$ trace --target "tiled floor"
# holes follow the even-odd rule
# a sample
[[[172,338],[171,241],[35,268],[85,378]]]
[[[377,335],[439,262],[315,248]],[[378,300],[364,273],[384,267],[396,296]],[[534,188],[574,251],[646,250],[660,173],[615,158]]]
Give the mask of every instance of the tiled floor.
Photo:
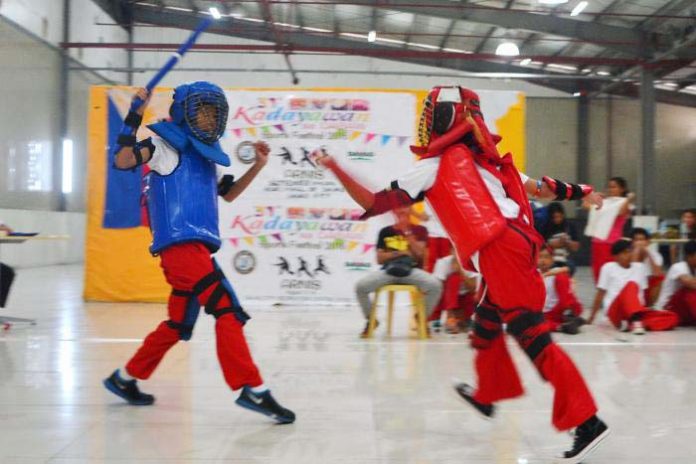
[[[521,399],[503,403],[496,420],[485,422],[455,398],[450,388],[451,378],[473,379],[472,354],[464,336],[441,335],[423,343],[407,337],[406,310],[400,312],[393,339],[380,334],[369,343],[356,338],[363,324],[356,309],[249,308],[254,317],[246,329],[254,355],[276,397],[299,415],[296,424],[277,427],[263,417],[234,406],[235,394],[226,388],[217,365],[211,320],[202,316],[192,342],[175,346],[144,389],[158,396],[153,407],[129,407],[104,389],[100,380],[125,361],[137,347],[141,338],[165,316],[162,305],[87,303],[81,301],[82,269],[79,265],[21,270],[8,308],[1,313],[38,318],[37,327],[17,326],[0,334],[0,464],[59,463],[305,463],[420,463],[504,463],[525,464],[553,462],[553,457],[570,444],[570,436],[555,432],[550,425],[551,388],[543,384],[519,348],[512,348],[529,392]],[[622,337],[606,326],[594,326],[577,336],[558,335],[556,339],[568,350],[586,376],[613,434],[587,463],[696,463],[696,330],[688,330]],[[585,269],[579,278],[581,296],[587,305],[592,295]]]

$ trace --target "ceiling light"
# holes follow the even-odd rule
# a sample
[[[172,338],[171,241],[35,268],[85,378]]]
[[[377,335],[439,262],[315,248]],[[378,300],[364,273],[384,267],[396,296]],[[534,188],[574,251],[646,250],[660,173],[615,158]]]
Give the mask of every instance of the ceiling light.
[[[526,58],[522,60],[521,59],[520,65],[525,66],[527,66],[531,64],[532,60],[530,58]]]
[[[573,94],[574,97],[579,97],[581,96],[581,92],[576,92],[574,93]]]
[[[577,16],[582,12],[583,12],[588,5],[588,1],[581,1],[574,7],[570,14],[571,17]]]
[[[222,16],[219,10],[215,7],[210,7],[209,10],[210,13],[214,19],[220,19]]]
[[[520,52],[518,46],[511,42],[502,42],[496,49],[495,54],[501,56],[518,56]]]
[[[375,42],[377,35],[376,31],[373,30],[368,32],[367,38],[368,42]]]

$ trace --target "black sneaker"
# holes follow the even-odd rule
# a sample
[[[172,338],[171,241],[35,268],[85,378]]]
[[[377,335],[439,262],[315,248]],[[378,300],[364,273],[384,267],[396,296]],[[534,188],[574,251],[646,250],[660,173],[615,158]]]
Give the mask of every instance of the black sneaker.
[[[103,384],[109,391],[122,398],[132,405],[152,405],[156,398],[152,395],[141,392],[138,387],[136,379],[128,381],[123,379],[119,374],[119,370],[117,368],[108,378],[104,379]]]
[[[361,338],[367,338],[367,334],[369,329],[369,319],[366,323],[364,330],[361,332],[360,337]],[[377,320],[375,320],[375,330],[379,325],[379,321]]]
[[[236,404],[244,408],[263,414],[272,418],[281,424],[289,424],[295,421],[295,414],[291,411],[281,406],[272,396],[270,390],[258,394],[253,392],[251,388],[244,386]]]
[[[610,434],[610,430],[605,423],[595,416],[594,416],[576,428],[574,435],[575,436],[572,450],[564,452],[563,457],[555,462],[566,464],[576,464],[581,462]]]
[[[561,332],[566,334],[575,335],[579,333],[581,331],[579,330],[580,324],[574,319],[572,319],[562,324],[561,324],[560,328]]]
[[[474,407],[478,412],[486,418],[490,418],[494,415],[495,409],[494,405],[490,404],[484,404],[477,401],[473,398],[474,390],[471,386],[465,383],[458,383],[454,385],[454,388],[459,397],[463,399],[468,403]]]

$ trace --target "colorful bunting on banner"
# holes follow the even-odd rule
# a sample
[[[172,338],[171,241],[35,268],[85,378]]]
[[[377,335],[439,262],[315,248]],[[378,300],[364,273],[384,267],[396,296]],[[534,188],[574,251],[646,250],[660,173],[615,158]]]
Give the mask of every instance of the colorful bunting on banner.
[[[357,247],[358,244],[359,246],[359,242],[355,241],[350,241],[347,248],[348,251],[351,251]]]
[[[382,135],[381,138],[381,145],[383,146],[387,144],[391,138],[393,136],[389,135]]]
[[[245,129],[252,137],[256,137],[256,128],[254,127],[249,127]]]
[[[270,135],[270,126],[265,126],[261,127],[262,132],[264,136]]]
[[[239,128],[232,129],[233,132],[237,138],[240,138],[242,134],[242,129],[240,128]]]
[[[243,237],[244,241],[250,246],[252,246],[254,241],[253,240],[253,236],[245,236],[247,237]]]
[[[363,248],[362,255],[376,246],[373,244],[363,244]]]
[[[407,141],[409,137],[407,136],[399,136],[398,138],[398,142],[399,146],[403,146],[404,142],[406,142],[406,139]]]
[[[268,243],[267,238],[265,235],[262,235],[258,236],[258,241],[262,244],[266,244]]]
[[[365,139],[365,143],[368,143],[375,138],[376,134],[374,133],[367,133]]]
[[[353,131],[348,138],[350,142],[358,138],[361,134],[361,132],[359,131]]]
[[[280,242],[282,242],[282,235],[279,233],[273,233],[272,236],[275,239]]]
[[[285,133],[284,126],[282,124],[279,124],[272,126],[281,132]]]
[[[230,243],[235,247],[239,246],[238,245],[238,238],[229,238]]]

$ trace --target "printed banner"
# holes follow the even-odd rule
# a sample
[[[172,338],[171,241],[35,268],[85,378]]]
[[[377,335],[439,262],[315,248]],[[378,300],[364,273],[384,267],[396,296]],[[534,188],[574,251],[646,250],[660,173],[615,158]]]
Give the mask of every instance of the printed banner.
[[[375,259],[375,246],[379,229],[394,222],[390,214],[360,222],[362,211],[330,173],[315,166],[310,154],[321,147],[334,156],[353,175],[374,191],[387,187],[391,181],[410,169],[415,160],[407,147],[414,142],[418,114],[425,91],[371,91],[337,90],[225,90],[230,105],[228,125],[220,144],[230,156],[233,166],[219,170],[240,178],[256,161],[252,143],[261,139],[271,146],[270,160],[248,189],[232,203],[219,201],[220,231],[224,244],[215,257],[244,304],[263,303],[307,304],[314,301],[323,304],[355,304],[354,283],[367,273],[379,269]],[[92,110],[90,118],[90,146],[92,151],[89,173],[90,191],[85,298],[118,301],[165,301],[169,291],[154,258],[146,257],[150,236],[137,187],[149,170],[119,171],[112,168],[108,150],[99,153],[120,129],[119,118],[125,116],[133,89],[125,87],[93,87]],[[486,92],[481,92],[484,115],[504,138],[501,151],[514,151],[517,167],[524,168],[524,98],[516,92]],[[157,89],[144,118],[147,124],[167,116],[172,89]],[[138,133],[139,139],[153,135],[143,124]],[[138,247],[138,252],[125,256],[120,250]]]

